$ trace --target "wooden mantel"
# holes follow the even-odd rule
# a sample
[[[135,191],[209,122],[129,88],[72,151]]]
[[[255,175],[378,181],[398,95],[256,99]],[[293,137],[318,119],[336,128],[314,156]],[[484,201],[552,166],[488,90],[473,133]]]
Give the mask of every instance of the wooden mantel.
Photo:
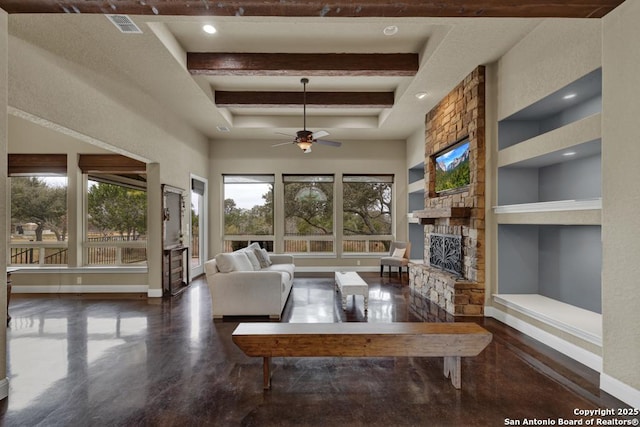
[[[419,219],[420,224],[426,225],[429,224],[435,224],[437,219],[449,219],[454,220],[457,222],[465,222],[471,217],[471,208],[467,207],[438,207],[436,208],[430,208],[413,212],[413,217]]]

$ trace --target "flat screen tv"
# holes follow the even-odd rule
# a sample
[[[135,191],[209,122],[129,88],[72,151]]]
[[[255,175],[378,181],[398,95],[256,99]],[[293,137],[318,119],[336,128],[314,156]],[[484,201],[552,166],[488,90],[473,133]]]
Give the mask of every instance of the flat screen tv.
[[[435,189],[436,193],[453,191],[468,186],[470,182],[469,153],[469,140],[464,140],[435,155]]]

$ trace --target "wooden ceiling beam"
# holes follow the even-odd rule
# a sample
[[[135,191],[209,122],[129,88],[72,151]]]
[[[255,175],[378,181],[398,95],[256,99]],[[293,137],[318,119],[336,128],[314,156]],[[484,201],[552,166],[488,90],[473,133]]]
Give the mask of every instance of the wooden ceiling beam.
[[[215,91],[215,102],[218,107],[292,107],[303,106],[303,92],[244,91]],[[306,92],[306,105],[318,108],[345,107],[374,108],[391,108],[394,103],[394,92]]]
[[[0,0],[0,7],[9,13],[78,13],[101,14],[162,15],[217,16],[280,16],[303,17],[391,17],[395,18],[410,17],[513,17],[522,18],[545,17],[587,18],[601,18],[625,0],[463,0],[453,1],[431,0],[414,1],[362,0],[355,2],[351,0],[312,0],[300,1],[264,0],[122,0]]]
[[[187,68],[192,75],[233,75],[256,76],[304,75],[309,76],[414,76],[418,70],[419,55],[414,53],[371,54],[324,53],[316,54],[290,53],[201,53],[187,52]]]

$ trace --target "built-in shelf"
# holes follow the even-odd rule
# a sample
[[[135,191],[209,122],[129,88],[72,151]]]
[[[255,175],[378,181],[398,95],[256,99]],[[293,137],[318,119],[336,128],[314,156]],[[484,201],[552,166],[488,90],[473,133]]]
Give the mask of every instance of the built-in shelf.
[[[441,219],[468,220],[471,214],[471,209],[468,207],[445,207],[441,208],[431,208],[422,210],[414,211],[413,216],[418,219],[421,224],[434,224],[437,219]]]
[[[495,294],[493,297],[495,302],[567,333],[598,346],[602,346],[602,318],[601,314],[587,310],[537,294]]]
[[[425,191],[425,172],[424,163],[421,162],[408,169],[408,211],[407,215],[408,231],[408,237],[411,244],[411,252],[410,257],[413,259],[423,257],[424,251],[424,228],[420,223],[419,219],[413,216],[412,212],[423,209],[425,205],[425,201],[424,197]]]
[[[425,182],[424,178],[414,182],[409,183],[408,186],[408,193],[422,193],[423,195],[425,188]]]
[[[497,217],[498,224],[560,224],[583,225],[601,225],[601,209],[602,203],[600,198],[593,199],[579,200],[568,200],[545,202],[516,204],[512,205],[496,206],[493,209]]]
[[[574,123],[579,128],[584,125],[576,123],[602,112],[602,69],[596,69],[581,78],[498,122],[498,150],[504,150],[512,146],[523,144],[528,140],[536,139],[540,136],[547,135],[541,139],[548,142],[540,144],[540,150],[544,150],[550,147],[558,147],[564,144],[574,145],[576,143],[588,141],[589,139],[576,140],[576,137],[584,130],[575,128]],[[566,97],[569,92],[577,95],[570,98]],[[594,125],[599,126],[598,120],[594,119]],[[536,156],[532,153],[528,157]],[[569,138],[564,140],[563,135]]]
[[[498,214],[507,213],[517,213],[540,212],[562,211],[581,210],[600,210],[602,206],[602,202],[601,198],[592,198],[594,199],[574,200],[567,200],[519,204],[499,206],[494,207],[494,213]]]
[[[602,118],[601,113],[597,113],[559,128],[508,147],[499,151],[497,161],[498,167],[542,167],[595,155],[600,153],[601,125]],[[571,151],[575,154],[569,157],[564,154]]]

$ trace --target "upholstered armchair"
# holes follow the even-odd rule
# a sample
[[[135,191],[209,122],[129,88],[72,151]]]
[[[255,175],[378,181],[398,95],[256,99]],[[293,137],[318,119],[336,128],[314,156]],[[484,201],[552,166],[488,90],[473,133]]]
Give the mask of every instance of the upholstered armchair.
[[[380,265],[380,277],[383,273],[384,266],[389,266],[389,275],[391,275],[391,267],[398,267],[399,276],[402,277],[402,267],[406,266],[408,275],[408,265],[410,257],[411,242],[393,241],[390,246],[390,250],[389,255],[381,258]]]

